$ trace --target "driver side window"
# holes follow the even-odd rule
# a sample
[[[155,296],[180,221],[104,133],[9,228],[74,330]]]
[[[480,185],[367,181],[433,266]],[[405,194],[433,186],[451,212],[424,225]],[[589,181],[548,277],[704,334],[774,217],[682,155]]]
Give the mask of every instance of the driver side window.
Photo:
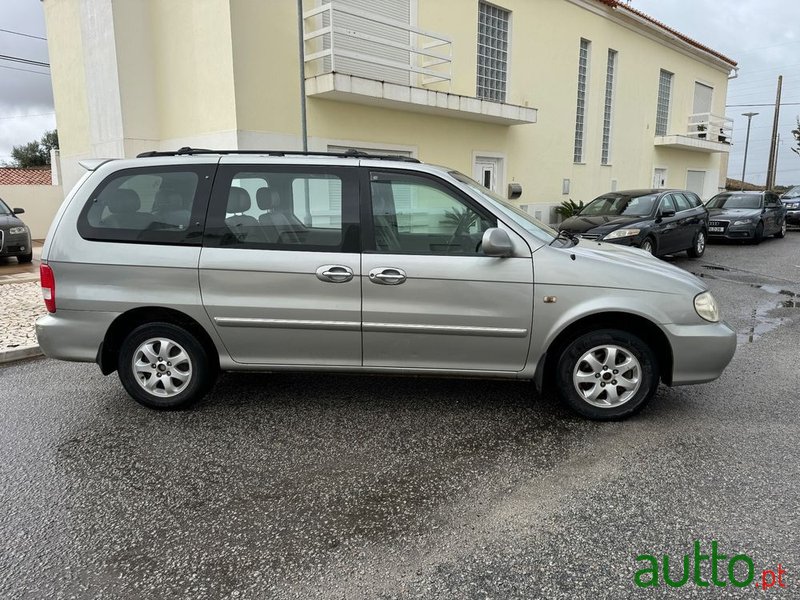
[[[444,187],[427,178],[407,174],[371,172],[370,179],[371,203],[376,252],[382,253],[399,253],[445,255],[480,255],[479,245],[486,230],[496,225],[495,220],[479,213]]]

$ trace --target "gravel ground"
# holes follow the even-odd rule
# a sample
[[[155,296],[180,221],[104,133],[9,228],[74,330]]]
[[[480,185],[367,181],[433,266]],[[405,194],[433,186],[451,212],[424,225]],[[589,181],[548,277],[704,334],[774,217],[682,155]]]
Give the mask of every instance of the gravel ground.
[[[39,282],[28,282],[0,285],[0,351],[24,346],[35,345],[37,341],[35,331],[35,320],[46,313],[41,294],[41,288]]]

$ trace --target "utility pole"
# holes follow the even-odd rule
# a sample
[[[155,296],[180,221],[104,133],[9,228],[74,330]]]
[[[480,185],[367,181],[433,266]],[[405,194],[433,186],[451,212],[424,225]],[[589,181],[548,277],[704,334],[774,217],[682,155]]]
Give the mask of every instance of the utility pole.
[[[742,173],[741,186],[740,190],[743,191],[745,182],[746,166],[748,153],[750,132],[751,121],[752,117],[760,114],[756,112],[749,112],[741,114],[748,118],[746,140]]]
[[[778,76],[776,100],[774,113],[773,130],[771,140],[766,185],[766,189],[769,190],[774,187],[775,175],[774,169],[776,148],[776,142],[778,134],[778,127],[780,107],[782,82],[782,75]]]
[[[308,151],[307,117],[306,102],[305,67],[305,49],[304,38],[303,15],[303,0],[297,0],[297,17],[298,23],[297,25],[298,31],[300,90],[301,125],[302,147],[304,153]]]
[[[778,159],[780,147],[780,134],[778,134],[776,139],[774,156],[773,167],[773,185],[777,179],[777,173]]]

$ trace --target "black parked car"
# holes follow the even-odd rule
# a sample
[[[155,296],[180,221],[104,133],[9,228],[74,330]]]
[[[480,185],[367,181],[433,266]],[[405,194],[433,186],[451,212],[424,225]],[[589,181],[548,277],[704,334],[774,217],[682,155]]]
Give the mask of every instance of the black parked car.
[[[32,260],[32,251],[30,231],[28,227],[16,216],[25,212],[20,208],[10,209],[0,198],[0,257],[15,256],[19,263],[30,263]]]
[[[766,236],[772,235],[782,239],[786,232],[786,209],[774,192],[724,192],[715,196],[705,204],[709,212],[709,238],[744,240],[757,244]]]
[[[796,225],[800,226],[800,186],[795,186],[782,195],[780,198],[786,210],[786,223],[790,225]]]
[[[593,200],[576,215],[566,220],[560,225],[560,229],[590,239],[639,247],[657,256],[686,250],[689,256],[695,258],[702,256],[705,250],[708,222],[708,214],[699,197],[692,192],[684,190],[645,189],[613,192],[605,194]]]

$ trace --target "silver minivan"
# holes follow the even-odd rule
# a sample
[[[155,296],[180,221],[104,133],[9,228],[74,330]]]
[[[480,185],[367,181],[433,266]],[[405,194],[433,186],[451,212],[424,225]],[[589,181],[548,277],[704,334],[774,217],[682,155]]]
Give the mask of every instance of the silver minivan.
[[[733,357],[737,336],[721,318],[714,298],[702,281],[639,250],[559,234],[459,172],[410,160],[349,151],[343,154],[185,150],[149,153],[135,159],[83,161],[87,173],[66,198],[51,227],[42,253],[41,280],[48,314],[37,321],[39,343],[47,357],[97,363],[104,375],[117,371],[125,389],[137,401],[151,408],[178,408],[199,400],[212,386],[219,371],[288,370],[526,379],[556,389],[568,406],[586,417],[603,420],[624,418],[644,407],[661,381],[670,386],[708,382],[718,377]]]

